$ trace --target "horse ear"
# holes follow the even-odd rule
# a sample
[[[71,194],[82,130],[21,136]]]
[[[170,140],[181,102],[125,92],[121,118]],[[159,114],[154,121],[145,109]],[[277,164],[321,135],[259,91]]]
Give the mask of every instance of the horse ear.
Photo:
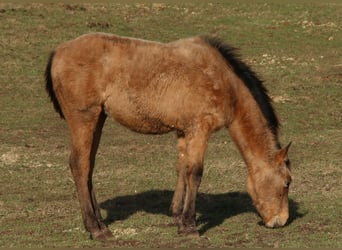
[[[292,143],[291,141],[287,146],[283,148],[276,152],[275,156],[275,160],[278,162],[282,162],[286,160],[287,160],[288,156],[288,152],[290,147]]]

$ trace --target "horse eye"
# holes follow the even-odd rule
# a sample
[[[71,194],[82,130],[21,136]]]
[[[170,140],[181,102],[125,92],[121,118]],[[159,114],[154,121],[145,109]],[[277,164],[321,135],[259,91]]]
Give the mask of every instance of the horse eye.
[[[289,188],[290,184],[290,181],[285,181],[284,183],[284,187],[287,188]]]

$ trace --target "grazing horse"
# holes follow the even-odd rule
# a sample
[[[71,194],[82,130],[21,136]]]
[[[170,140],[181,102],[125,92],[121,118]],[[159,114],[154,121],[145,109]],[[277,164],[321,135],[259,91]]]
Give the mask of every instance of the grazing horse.
[[[224,127],[228,129],[248,168],[247,189],[257,210],[263,219],[265,226],[273,228],[285,225],[289,216],[288,207],[288,191],[291,180],[290,163],[287,157],[289,146],[281,148],[278,138],[279,123],[266,90],[262,82],[256,75],[235,53],[235,49],[213,37],[201,36],[165,43],[154,42],[102,33],[93,33],[84,35],[60,45],[51,53],[46,69],[46,88],[57,112],[66,120],[70,130],[71,142],[70,166],[76,187],[84,224],[93,239],[105,239],[113,235],[103,222],[93,189],[92,178],[96,154],[99,144],[102,130],[107,116],[136,132],[152,134],[159,134],[175,131],[178,139],[177,183],[171,205],[171,210],[178,228],[178,234],[197,235],[195,212],[195,202],[203,171],[204,156],[210,134]]]

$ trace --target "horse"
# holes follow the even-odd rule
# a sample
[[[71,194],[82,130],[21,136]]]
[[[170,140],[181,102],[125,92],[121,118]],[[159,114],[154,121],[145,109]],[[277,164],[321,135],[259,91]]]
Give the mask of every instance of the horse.
[[[55,109],[68,125],[71,141],[71,150],[69,163],[77,191],[83,222],[92,239],[104,240],[113,236],[101,217],[92,182],[96,154],[105,120],[109,116],[122,125],[136,132],[148,134],[161,134],[174,131],[177,136],[178,158],[176,170],[177,181],[170,208],[180,235],[200,236],[196,227],[195,199],[202,179],[204,155],[210,135],[225,126],[247,165],[247,190],[265,226],[271,228],[284,226],[289,218],[288,201],[288,194],[291,181],[290,164],[288,153],[291,143],[282,148],[278,138],[279,122],[266,88],[255,72],[241,60],[234,47],[213,36],[197,36],[166,43],[156,42],[104,33],[91,33],[83,35],[59,45],[51,52],[45,71],[46,88]]]

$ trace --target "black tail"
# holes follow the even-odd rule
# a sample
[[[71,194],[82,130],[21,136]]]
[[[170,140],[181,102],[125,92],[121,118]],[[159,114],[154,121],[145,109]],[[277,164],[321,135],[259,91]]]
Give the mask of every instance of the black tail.
[[[54,50],[50,55],[47,66],[46,67],[45,75],[46,85],[46,90],[49,95],[54,107],[54,108],[59,114],[62,119],[64,119],[64,115],[57,99],[54,91],[52,78],[51,74],[51,70],[53,59],[55,54]]]

